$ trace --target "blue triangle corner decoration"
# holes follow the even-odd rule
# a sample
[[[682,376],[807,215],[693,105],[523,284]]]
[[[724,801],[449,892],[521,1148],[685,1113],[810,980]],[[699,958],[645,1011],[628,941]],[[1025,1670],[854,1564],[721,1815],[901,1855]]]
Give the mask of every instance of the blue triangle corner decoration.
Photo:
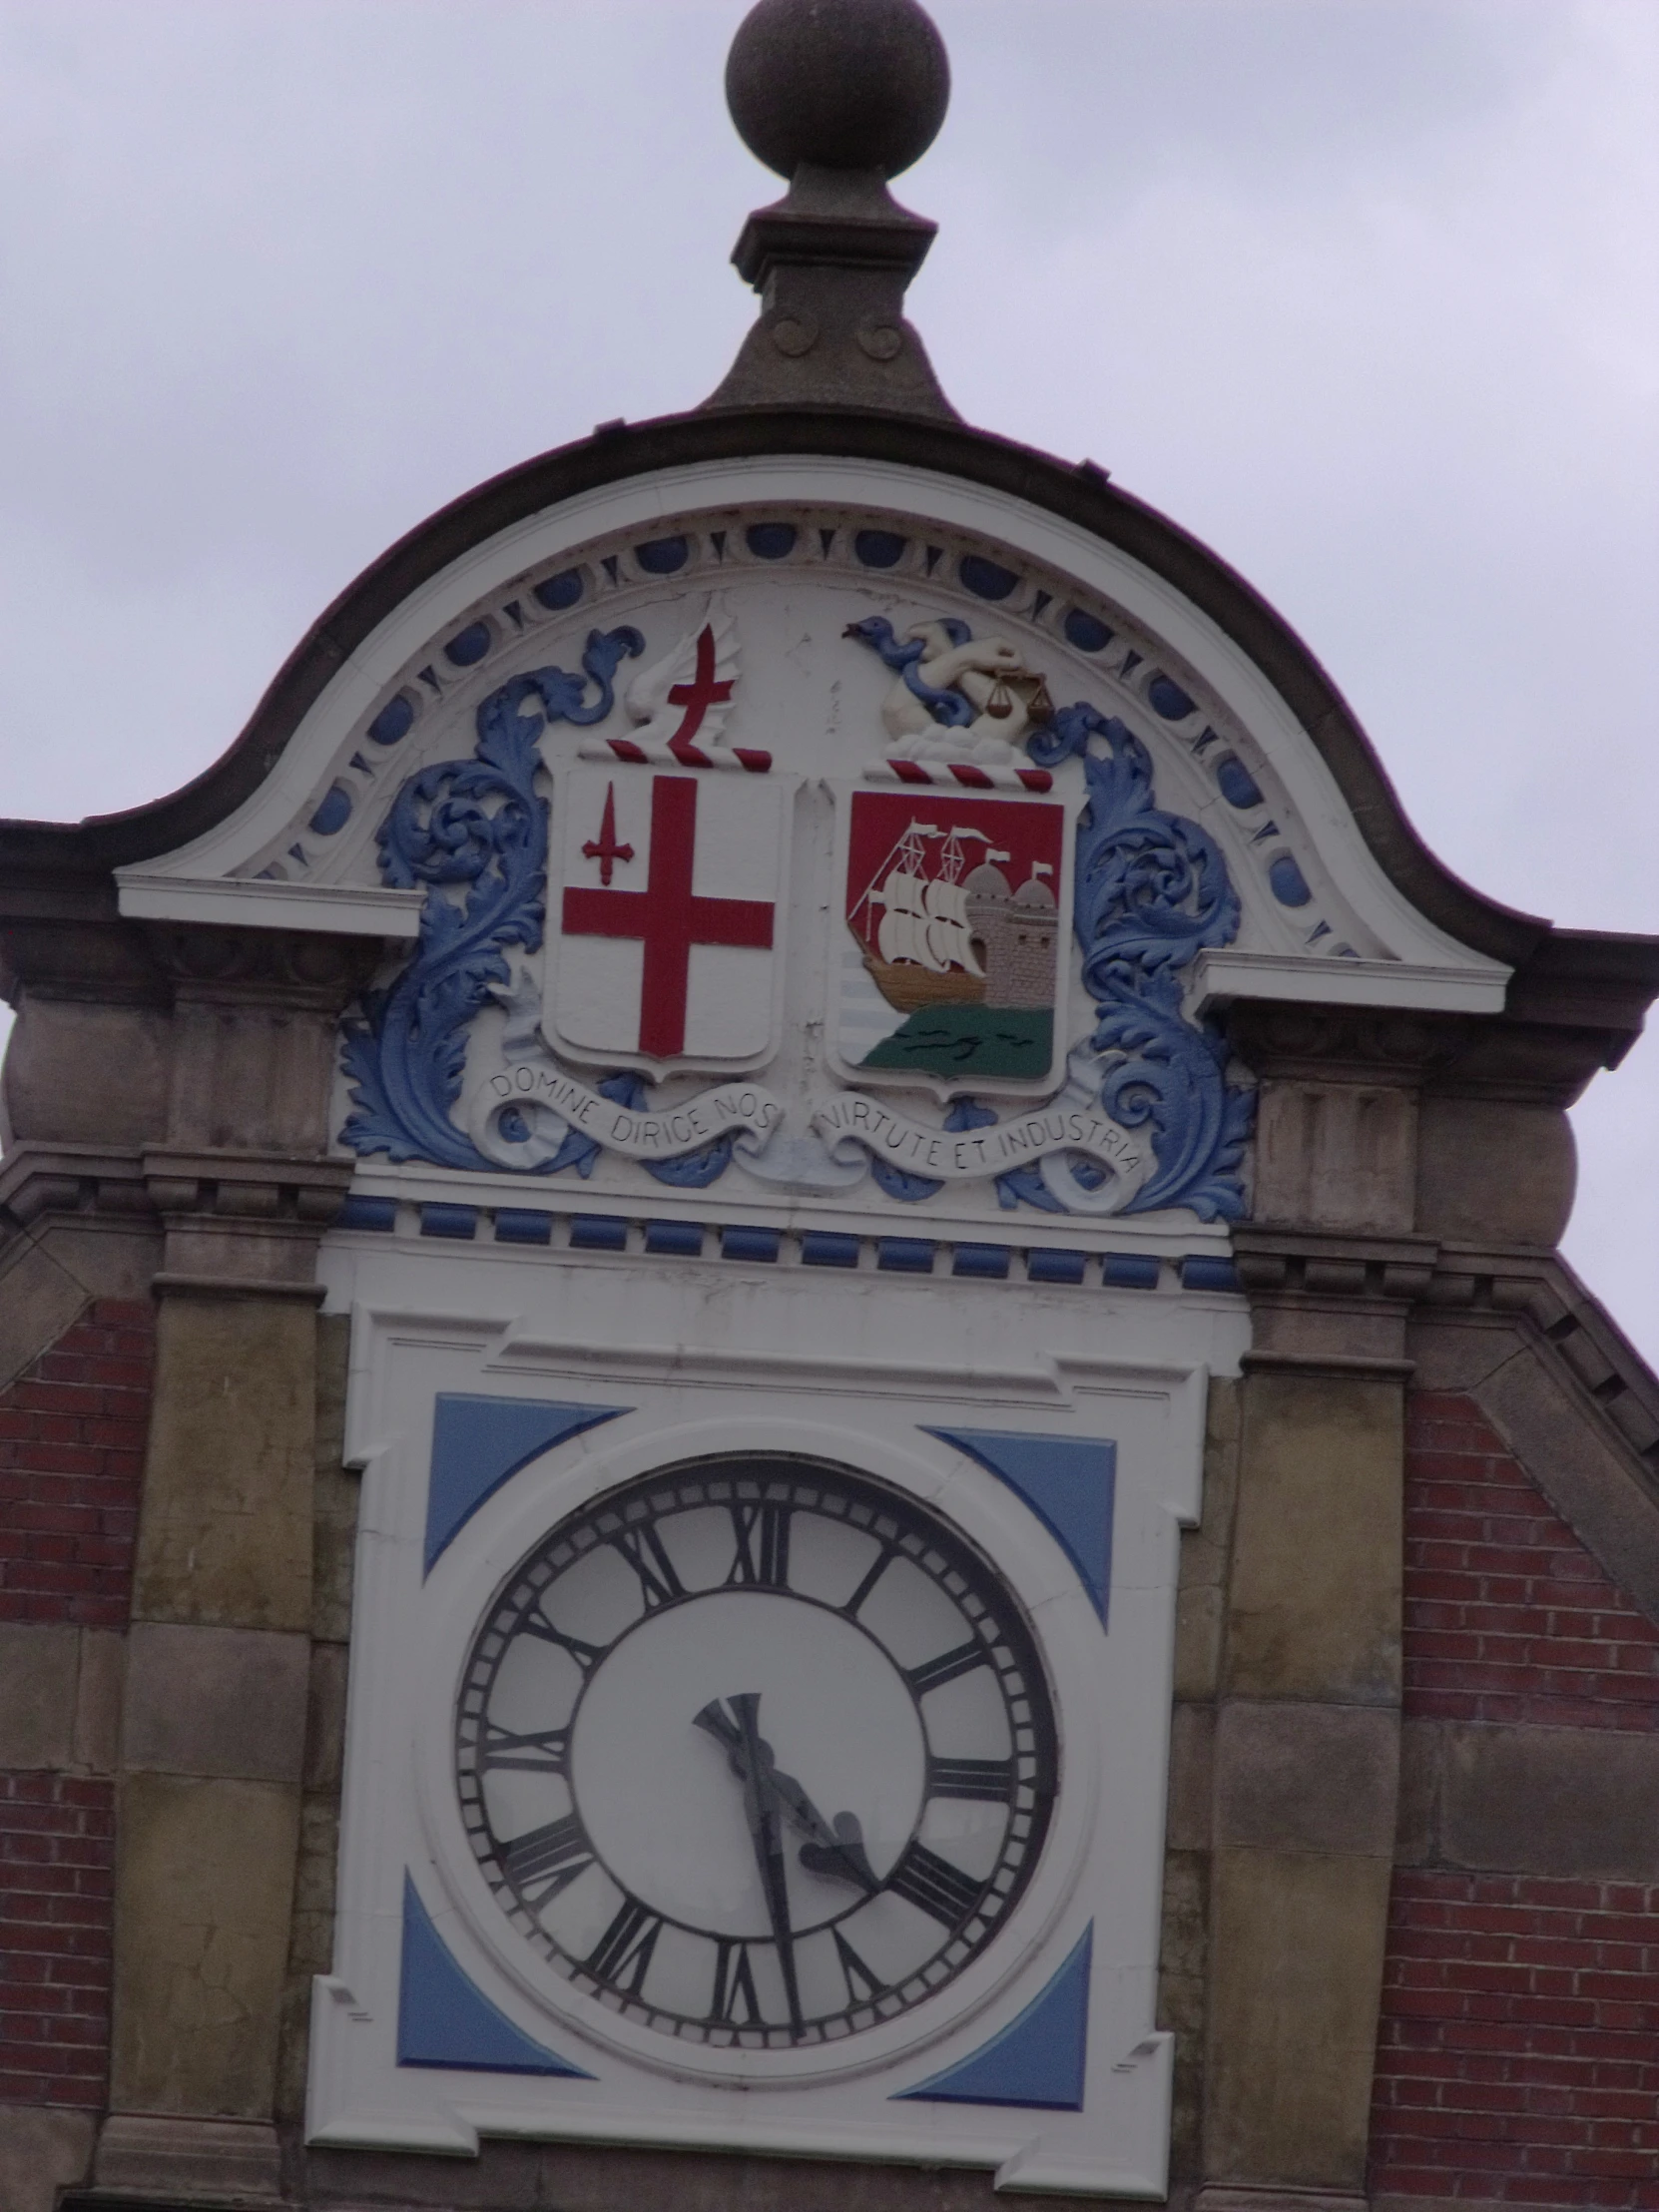
[[[936,1428],[925,1431],[965,1452],[1011,1487],[1054,1535],[1075,1567],[1102,1623],[1106,1627],[1111,1563],[1116,1444],[1108,1439],[1079,1439],[1030,1434]]]
[[[1061,1966],[1019,2014],[973,2053],[915,2087],[895,2094],[893,2101],[918,2100],[1082,2111],[1084,2103],[1092,1936],[1092,1922]]]
[[[401,2066],[512,2073],[590,2079],[595,2077],[553,2053],[524,2033],[475,1986],[446,1949],[409,1876],[405,1872],[397,2035],[397,2063]]]
[[[502,1485],[532,1459],[553,1446],[632,1409],[457,1393],[439,1393],[435,1400],[423,1570],[426,1574],[469,1517]]]

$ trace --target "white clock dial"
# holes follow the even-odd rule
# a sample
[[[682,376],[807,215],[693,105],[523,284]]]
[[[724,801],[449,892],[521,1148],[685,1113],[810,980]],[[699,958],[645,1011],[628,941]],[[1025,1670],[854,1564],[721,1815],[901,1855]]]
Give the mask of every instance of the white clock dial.
[[[1044,1669],[1018,1603],[997,1571],[939,1516],[866,1477],[807,1458],[737,1457],[693,1462],[632,1483],[567,1518],[516,1569],[475,1637],[464,1671],[455,1731],[459,1805],[474,1855],[508,1920],[574,1985],[663,2034],[717,2046],[790,2049],[849,2037],[923,2002],[992,1942],[1039,1858],[1057,1787],[1057,1734]]]

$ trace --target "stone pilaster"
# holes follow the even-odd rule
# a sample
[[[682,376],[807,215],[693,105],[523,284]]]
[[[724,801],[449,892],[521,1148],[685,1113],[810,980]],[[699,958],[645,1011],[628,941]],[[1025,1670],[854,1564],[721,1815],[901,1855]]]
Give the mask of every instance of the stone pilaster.
[[[281,1998],[290,1943],[311,1674],[317,1243],[349,1180],[349,1168],[325,1157],[336,1017],[377,947],[252,931],[156,929],[149,945],[173,992],[166,1130],[141,1153],[144,1189],[163,1236],[155,1395],[141,1512],[121,1756],[111,2105],[94,2173],[103,2188],[275,2195],[279,2182],[276,2114]]]
[[[1363,2204],[1400,1758],[1401,1536],[1406,1314],[1430,1276],[1434,1247],[1414,1234],[1420,1086],[1448,1037],[1430,1024],[1288,1010],[1237,1017],[1241,1046],[1261,1077],[1254,1221],[1235,1235],[1236,1260],[1252,1298],[1255,1342],[1240,1388],[1236,1501],[1217,1626],[1202,2207],[1211,2212],[1245,2200],[1256,2206]]]

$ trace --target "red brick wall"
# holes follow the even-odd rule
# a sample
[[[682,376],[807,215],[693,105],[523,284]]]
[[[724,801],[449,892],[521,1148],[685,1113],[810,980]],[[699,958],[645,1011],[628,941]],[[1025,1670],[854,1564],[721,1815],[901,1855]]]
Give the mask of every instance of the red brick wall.
[[[1523,1876],[1400,1868],[1394,1880],[1372,2136],[1374,2192],[1640,2212],[1659,2206],[1659,1889]],[[1659,1730],[1659,1631],[1615,1588],[1468,1399],[1422,1393],[1412,1400],[1407,1429],[1405,1592],[1405,1711],[1408,1718],[1624,1730]]]
[[[30,1772],[0,1775],[0,2104],[31,2103],[97,2107],[103,2103],[108,2063],[114,1862],[113,1784]]]
[[[150,1305],[95,1304],[0,1398],[0,1621],[125,1628],[129,1619],[134,1547],[154,1349],[154,1312]],[[40,1772],[0,1772],[0,2102],[98,2107],[104,2099],[108,2063],[114,1849],[114,1792],[110,1780]]]
[[[0,1396],[0,1620],[72,1622],[87,1626],[126,1627],[130,1608],[133,1556],[154,1351],[154,1308],[103,1301],[93,1306]]]

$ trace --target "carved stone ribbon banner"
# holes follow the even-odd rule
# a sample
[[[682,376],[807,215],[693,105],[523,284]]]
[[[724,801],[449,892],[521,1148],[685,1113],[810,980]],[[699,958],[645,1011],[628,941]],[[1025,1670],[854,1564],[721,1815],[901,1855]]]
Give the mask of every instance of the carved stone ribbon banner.
[[[641,1111],[592,1089],[544,1058],[524,1060],[469,1083],[463,1096],[464,1119],[474,1142],[490,1157],[518,1167],[557,1150],[572,1132],[625,1156],[644,1161],[669,1161],[707,1147],[739,1130],[751,1130],[764,1137],[783,1121],[784,1104],[760,1085],[739,1080],[719,1085],[670,1107]],[[543,1113],[555,1118],[553,1131],[538,1145],[537,1132],[525,1123],[525,1115]],[[516,1113],[526,1133],[506,1135],[499,1126],[504,1113]]]
[[[1150,1163],[1150,1150],[1096,1111],[1063,1101],[989,1125],[954,1132],[917,1123],[878,1100],[851,1092],[825,1099],[814,1108],[813,1123],[832,1145],[857,1144],[892,1166],[941,1181],[965,1181],[1002,1175],[1058,1152],[1081,1153],[1131,1180]]]

